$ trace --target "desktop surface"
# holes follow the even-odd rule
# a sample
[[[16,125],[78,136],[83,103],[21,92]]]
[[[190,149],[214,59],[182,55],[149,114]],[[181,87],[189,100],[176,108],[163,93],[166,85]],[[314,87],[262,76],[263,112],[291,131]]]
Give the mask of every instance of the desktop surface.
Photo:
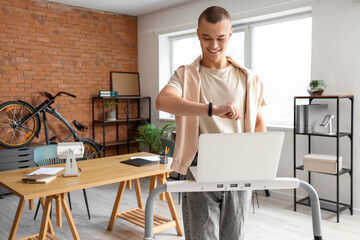
[[[138,156],[149,156],[153,154],[140,152],[129,154],[102,158],[82,161],[78,161],[77,164],[81,171],[81,175],[77,177],[63,177],[62,175],[65,170],[58,173],[55,180],[47,184],[27,184],[22,182],[21,179],[40,167],[22,169],[4,172],[0,172],[0,185],[6,188],[21,198],[25,200],[37,198],[51,195],[83,189],[103,185],[120,182],[132,179],[173,172],[172,171],[169,164],[157,164],[141,167],[142,168],[121,163],[119,162],[127,160],[131,157]],[[65,167],[65,164],[60,164],[58,165],[52,165],[52,167]]]

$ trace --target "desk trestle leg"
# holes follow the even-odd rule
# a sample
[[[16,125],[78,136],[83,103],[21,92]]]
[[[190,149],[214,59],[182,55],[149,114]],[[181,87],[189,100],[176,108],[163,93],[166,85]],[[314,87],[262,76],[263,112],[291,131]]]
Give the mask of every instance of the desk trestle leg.
[[[113,208],[111,216],[109,222],[107,230],[112,231],[115,221],[117,217],[117,213],[120,203],[125,187],[125,182],[123,181],[124,182],[120,182],[118,191]]]
[[[123,219],[143,228],[145,228],[145,212],[142,199],[140,186],[139,179],[133,179],[135,187],[138,205],[138,207],[120,212],[118,212],[119,207],[126,183],[121,181],[115,201],[111,217],[110,218],[108,226],[108,230],[111,231],[113,228],[116,219],[119,218]],[[164,199],[166,198],[172,218],[172,220],[167,219],[160,216],[154,215],[154,231],[155,233],[163,231],[169,228],[175,227],[178,235],[183,237],[183,234],[178,216],[176,212],[172,197],[170,193],[166,192],[164,195]],[[151,176],[150,181],[150,192],[154,190],[156,186],[157,181],[157,177],[159,177],[159,184],[166,184],[166,178],[164,173],[159,175]]]
[[[16,213],[13,223],[10,233],[8,240],[14,240],[19,224],[23,210],[25,204],[25,200],[21,198],[20,199]]]
[[[66,217],[71,231],[73,236],[74,240],[79,240],[80,238],[78,234],[77,230],[72,217],[69,207],[66,201],[66,193],[62,193],[61,196],[61,201],[63,209],[64,212]]]

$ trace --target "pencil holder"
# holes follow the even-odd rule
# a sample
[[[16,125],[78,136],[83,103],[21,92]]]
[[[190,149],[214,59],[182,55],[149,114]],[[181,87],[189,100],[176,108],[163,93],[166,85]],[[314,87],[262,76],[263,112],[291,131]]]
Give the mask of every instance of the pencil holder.
[[[160,163],[163,164],[167,163],[168,162],[167,155],[165,153],[161,153],[159,154],[160,156]]]

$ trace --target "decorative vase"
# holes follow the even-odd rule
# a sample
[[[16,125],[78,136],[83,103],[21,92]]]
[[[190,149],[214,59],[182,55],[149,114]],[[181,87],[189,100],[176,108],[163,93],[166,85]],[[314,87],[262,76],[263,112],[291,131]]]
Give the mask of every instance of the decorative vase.
[[[106,120],[109,121],[115,121],[116,119],[116,111],[109,111],[107,112],[106,113]]]

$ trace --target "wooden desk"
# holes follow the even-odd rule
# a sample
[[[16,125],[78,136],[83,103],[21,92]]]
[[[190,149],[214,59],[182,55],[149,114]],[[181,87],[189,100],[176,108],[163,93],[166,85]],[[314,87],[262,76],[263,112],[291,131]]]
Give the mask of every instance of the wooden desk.
[[[15,239],[16,232],[18,227],[24,206],[26,200],[40,198],[44,210],[39,234],[32,235],[23,239],[56,239],[54,231],[50,219],[51,200],[56,198],[56,205],[58,210],[62,206],[74,239],[80,239],[68,206],[66,199],[66,193],[72,191],[120,182],[119,190],[114,205],[108,227],[109,231],[113,228],[116,218],[120,217],[136,224],[142,226],[143,203],[142,205],[139,178],[147,177],[151,177],[151,190],[156,186],[156,178],[160,176],[160,183],[164,183],[166,180],[165,176],[172,171],[167,164],[158,164],[141,167],[136,167],[119,163],[133,156],[138,156],[151,155],[148,153],[135,153],[131,154],[117,156],[83,161],[79,161],[78,166],[82,171],[80,177],[62,177],[62,172],[59,173],[57,179],[47,184],[26,184],[21,182],[21,179],[27,174],[38,168],[29,168],[5,172],[0,172],[0,185],[6,188],[19,197],[20,199],[9,237],[11,240]],[[117,212],[124,189],[125,181],[134,180],[137,194],[138,208],[120,213]],[[171,227],[175,227],[179,236],[183,235],[170,192],[165,194],[172,216],[172,221],[159,217],[154,226],[158,232]],[[129,215],[138,215],[134,218]],[[59,166],[64,166],[64,164],[60,164]]]

